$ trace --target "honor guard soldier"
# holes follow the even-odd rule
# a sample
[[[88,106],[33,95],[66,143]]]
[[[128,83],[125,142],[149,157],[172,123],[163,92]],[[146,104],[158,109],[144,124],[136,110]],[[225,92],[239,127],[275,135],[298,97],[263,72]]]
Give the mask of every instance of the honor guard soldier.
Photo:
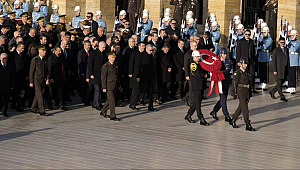
[[[197,19],[199,16],[199,11],[200,13],[199,8],[200,10],[199,2],[195,0],[187,0],[185,4],[185,7],[184,11],[192,11],[194,15],[194,16],[196,23],[198,19]]]
[[[139,42],[143,42],[146,36],[147,37],[149,34],[150,36],[150,32],[152,28],[153,23],[152,20],[149,19],[149,14],[147,13],[143,13],[141,26],[142,28]]]
[[[95,15],[96,19],[97,24],[98,22],[98,27],[103,27],[105,30],[104,34],[106,35],[107,27],[106,22],[102,20],[102,13],[99,9],[98,12],[97,10]]]
[[[80,21],[85,19],[81,16],[80,15],[81,11],[81,7],[80,6],[76,6],[74,10],[75,14],[75,15],[72,20],[72,24],[71,24],[73,28],[80,28]]]
[[[54,6],[53,4],[52,10],[53,8],[53,13],[50,18],[50,22],[52,23],[56,23],[60,22],[59,18],[60,14],[58,13],[59,9],[59,7],[56,3]]]
[[[300,60],[299,56],[300,48],[300,43],[297,38],[298,33],[296,30],[292,30],[290,34],[291,41],[288,46],[289,46],[289,55],[290,63],[288,81],[288,89],[285,90],[284,93],[289,93],[294,94],[296,93],[297,81],[297,70],[299,65],[300,67]]]
[[[264,11],[268,11],[268,22],[267,22],[269,26],[270,32],[270,33],[272,40],[274,40],[272,47],[272,49],[275,49],[276,45],[275,41],[277,34],[277,19],[278,9],[278,5],[277,0],[268,0],[267,2],[262,9]]]
[[[257,40],[258,40],[258,47],[260,48],[258,51],[258,75],[260,79],[260,85],[256,88],[259,89],[266,90],[268,89],[269,77],[269,62],[273,60],[272,59],[269,53],[270,52],[272,47],[273,41],[269,34],[269,29],[268,27],[264,27],[264,28],[262,31],[262,36],[259,36]]]
[[[163,18],[163,23],[161,29],[165,29],[170,26],[170,24],[171,18],[168,16],[167,16]]]
[[[104,93],[107,93],[107,99],[100,113],[100,115],[106,117],[104,118],[110,117],[110,120],[116,121],[120,121],[120,119],[116,117],[115,112],[115,94],[118,88],[120,88],[120,78],[118,72],[118,67],[116,62],[115,61],[116,56],[115,53],[110,52],[108,55],[108,61],[102,66],[101,75],[102,88]],[[108,117],[107,112],[109,108],[110,112],[110,114]]]
[[[37,19],[41,17],[45,17],[44,13],[40,11],[40,3],[38,2],[37,1],[34,5],[34,11],[32,13],[32,20],[33,22],[32,27],[34,28],[38,26],[38,24]],[[45,21],[45,18],[44,19]]]
[[[197,30],[198,29],[194,28],[194,19],[193,18],[189,18],[188,23],[187,21],[186,35],[185,33],[186,37],[183,38],[189,39],[188,40],[189,42],[190,36],[195,35],[197,34]]]
[[[171,0],[170,5],[175,5],[174,13],[173,14],[173,18],[177,21],[178,25],[176,26],[178,26],[182,23],[183,17],[183,12],[184,14],[183,8],[184,10],[185,1],[183,0],[179,0],[175,2],[173,1],[175,0]]]
[[[40,11],[45,15],[43,16],[48,16],[48,8],[46,2],[46,0],[40,0]]]
[[[26,12],[24,10],[19,7],[21,7],[20,3],[21,2],[17,0],[16,2],[15,0],[13,12],[17,13],[16,14],[16,17],[19,18],[20,18],[20,15],[24,12]]]
[[[44,46],[39,46],[38,51],[38,56],[34,57],[31,61],[30,69],[29,74],[29,82],[30,82],[29,86],[33,88],[34,86],[35,90],[35,95],[34,100],[31,107],[31,111],[35,113],[37,113],[36,107],[38,104],[38,107],[40,111],[40,116],[45,116],[49,115],[45,112],[43,101],[43,97],[42,92],[45,87],[45,86],[49,84],[48,73],[48,69],[46,56],[46,47]]]
[[[194,27],[195,29],[197,24],[194,18],[196,18],[192,16],[195,14],[191,11],[188,11],[186,17],[186,25],[187,25],[189,18],[193,18],[194,20]]]
[[[126,19],[126,11],[125,10],[121,10],[119,14],[119,18],[118,25],[121,26],[122,24],[123,19]]]
[[[213,53],[216,53],[214,54],[219,55],[219,43],[221,38],[221,34],[220,31],[217,30],[218,26],[218,25],[217,21],[213,21],[215,22],[212,22],[211,27],[212,31],[211,29],[211,32],[210,32],[214,47],[215,47],[215,49]],[[226,53],[227,55],[227,52]]]
[[[190,74],[191,88],[193,95],[194,93],[193,97],[190,96],[192,101],[193,100],[194,100],[191,104],[187,114],[185,117],[185,119],[191,123],[195,123],[194,122],[191,117],[194,113],[196,109],[197,112],[197,115],[200,120],[200,125],[207,126],[209,125],[204,118],[204,117],[201,110],[201,106],[202,96],[203,96],[202,92],[204,88],[204,82],[207,77],[206,71],[202,68],[200,64],[201,56],[199,51],[196,50],[192,52],[193,61],[190,64]]]
[[[222,94],[220,94],[220,99],[216,104],[213,109],[213,111],[209,114],[216,120],[218,120],[217,113],[220,109],[221,107],[222,109],[222,111],[225,117],[225,121],[227,122],[231,122],[232,121],[229,115],[229,113],[227,107],[227,101],[228,91],[231,84],[231,78],[230,73],[232,65],[230,60],[226,59],[227,57],[227,52],[226,48],[222,47],[220,51],[220,59],[222,63],[221,71],[223,72],[225,78],[226,79],[222,80]]]
[[[137,19],[138,16],[140,12],[141,8],[141,0],[129,0],[128,5],[127,11],[129,15],[129,19],[130,25],[131,23],[130,29],[134,32],[136,31]]]
[[[21,4],[24,11],[25,12],[27,12],[28,14],[29,9],[29,5],[27,1],[26,3],[26,0],[21,0]]]
[[[236,34],[233,34],[232,40],[233,38],[233,44],[231,44],[232,52],[231,60],[233,63],[233,69],[236,70],[236,51],[237,41],[243,38],[244,38],[244,32],[243,34],[244,26],[241,24],[239,24],[236,29],[237,29]],[[237,21],[239,21],[238,19]],[[230,44],[230,41],[229,42]]]
[[[246,124],[246,130],[251,131],[255,131],[255,129],[251,126],[249,118],[249,113],[248,104],[250,100],[250,97],[252,97],[251,87],[251,75],[249,71],[247,69],[248,59],[244,57],[241,57],[239,63],[240,63],[240,67],[236,72],[235,70],[231,88],[231,94],[235,100],[236,99],[238,98],[239,102],[238,108],[236,110],[233,116],[232,115],[232,120],[230,123],[234,129],[239,127],[235,124],[240,114],[243,113],[243,117],[244,121]]]

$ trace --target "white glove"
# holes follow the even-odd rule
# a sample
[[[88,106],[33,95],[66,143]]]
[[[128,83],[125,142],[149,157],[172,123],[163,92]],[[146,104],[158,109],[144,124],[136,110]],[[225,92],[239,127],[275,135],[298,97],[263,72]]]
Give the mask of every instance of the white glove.
[[[207,24],[206,22],[205,27],[208,27],[208,23]]]
[[[120,23],[118,22],[120,21],[115,21],[114,23],[115,25]]]
[[[138,23],[137,26],[138,28],[142,26],[141,23]]]
[[[230,30],[229,33],[230,34],[234,34],[234,30]]]
[[[73,27],[72,26],[72,23],[70,22],[68,22],[69,26]]]
[[[186,29],[182,32],[186,35],[187,35],[187,31]]]
[[[257,29],[258,28],[254,28],[253,31],[253,33],[256,33]]]
[[[260,42],[261,42],[263,38],[261,37],[263,36],[260,36],[256,39]]]
[[[210,30],[209,29],[208,27],[205,27],[205,32]]]
[[[279,34],[281,37],[285,37],[284,32],[282,31],[280,31]]]
[[[287,40],[286,43],[286,45],[289,45],[290,43],[291,42]]]
[[[185,24],[181,24],[181,28],[184,29],[185,29]]]
[[[232,38],[233,40],[237,40],[237,36],[234,34],[233,33]]]

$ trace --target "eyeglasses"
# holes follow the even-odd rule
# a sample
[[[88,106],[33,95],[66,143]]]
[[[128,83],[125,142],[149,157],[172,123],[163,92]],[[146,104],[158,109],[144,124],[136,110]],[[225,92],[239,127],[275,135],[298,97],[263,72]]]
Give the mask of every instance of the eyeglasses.
[[[5,59],[9,59],[7,58],[2,58]]]
[[[244,35],[250,36],[252,34],[246,34]]]
[[[174,25],[176,25],[176,23],[171,23]]]
[[[129,24],[124,24],[127,25],[131,25]]]
[[[281,42],[279,43],[284,44],[286,42]]]
[[[91,18],[91,16],[86,16],[87,18]]]
[[[152,52],[155,50],[150,50]]]

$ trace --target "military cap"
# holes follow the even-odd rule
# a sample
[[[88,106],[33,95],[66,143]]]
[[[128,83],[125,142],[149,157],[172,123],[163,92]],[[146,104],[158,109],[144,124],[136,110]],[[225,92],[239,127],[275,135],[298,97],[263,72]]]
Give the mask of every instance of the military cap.
[[[86,26],[82,27],[85,29],[89,29],[90,31],[91,27],[92,26]]]
[[[109,57],[115,58],[116,57],[115,53],[111,52],[109,52],[108,54],[108,58]]]
[[[128,33],[129,32],[125,29],[124,31],[123,29],[123,36],[124,34],[127,35]]]
[[[0,15],[4,14],[3,13],[3,9],[0,9]]]
[[[53,23],[51,22],[47,22],[46,26],[47,25],[49,25],[51,28],[53,25]]]
[[[87,25],[87,21],[86,20],[82,20],[79,22],[85,25]]]
[[[5,24],[1,27],[8,31],[10,30],[10,25],[6,24]]]
[[[1,20],[5,20],[5,16],[4,15],[0,15],[0,18]]]
[[[63,19],[64,21],[66,16],[67,15],[60,15],[59,18]]]
[[[31,22],[32,22],[32,17],[30,16],[28,16],[28,20],[26,21]]]
[[[62,28],[63,26],[63,24],[61,23],[57,23],[57,26]]]
[[[72,29],[68,31],[72,34],[77,34],[77,33],[76,29]]]
[[[7,14],[11,15],[9,16],[16,16],[16,12],[11,12]]]
[[[40,17],[36,20],[38,21],[43,22],[45,21],[44,18],[44,17]]]
[[[17,30],[19,28],[22,28],[22,24],[20,23],[19,22],[16,26]]]
[[[26,12],[22,12],[24,13],[21,13],[20,17],[28,17],[28,13]]]
[[[241,57],[239,63],[244,64],[249,64],[248,61],[249,60],[245,57]]]
[[[43,45],[41,45],[37,48],[40,50],[46,51],[47,50],[45,46]]]

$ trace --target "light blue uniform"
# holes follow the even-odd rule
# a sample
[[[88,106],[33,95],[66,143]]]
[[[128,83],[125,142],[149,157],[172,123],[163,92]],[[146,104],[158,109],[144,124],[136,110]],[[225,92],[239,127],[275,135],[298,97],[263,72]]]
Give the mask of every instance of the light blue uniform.
[[[105,29],[104,35],[105,33],[106,35],[107,27],[106,22],[101,19],[99,19],[97,20],[98,26],[99,27],[104,27]]]
[[[47,16],[48,14],[48,7],[45,5],[41,5],[40,10],[40,11],[44,13],[44,16]],[[45,21],[46,21],[46,20],[45,19]]]
[[[28,14],[29,8],[29,4],[27,2],[23,2],[25,3],[22,3],[22,7],[25,13],[26,11]]]
[[[221,36],[221,35],[220,31],[216,30],[217,31],[212,31],[210,32],[211,34],[213,44],[215,49],[213,53],[217,55],[219,55],[219,44]]]
[[[272,59],[269,53],[270,49],[271,51],[273,40],[270,38],[272,37],[267,36],[269,37],[263,37],[263,41],[262,39],[263,45],[261,46],[261,50],[259,52],[258,62],[267,62],[272,61]]]
[[[236,59],[236,52],[237,40],[240,40],[240,39],[244,38],[244,34],[240,34],[242,35],[236,35],[237,37],[237,39],[235,42],[235,47],[233,49],[232,54],[232,58]]]
[[[14,12],[16,13],[16,17],[19,18],[20,18],[20,15],[24,12],[26,12],[22,9],[18,8],[19,9],[14,8],[13,11]]]
[[[300,41],[296,40],[290,42],[289,53],[290,63],[290,67],[300,66],[300,60],[299,56],[300,48]]]
[[[60,21],[60,17],[59,19],[60,14],[58,13],[54,14],[52,14],[50,18],[50,22],[55,23],[59,23]]]
[[[38,21],[36,20],[40,17],[44,17],[45,20],[45,16],[43,12],[39,11],[40,12],[35,11],[33,12],[32,13],[32,23],[33,21],[32,26],[34,28],[38,26]]]
[[[151,31],[153,25],[153,21],[149,19],[148,19],[147,23],[142,22],[141,25],[142,28],[140,36],[139,42],[143,42],[146,36],[150,35],[150,31]]]
[[[80,21],[84,19],[82,16],[74,16],[72,20],[72,26],[75,28],[80,28]]]

